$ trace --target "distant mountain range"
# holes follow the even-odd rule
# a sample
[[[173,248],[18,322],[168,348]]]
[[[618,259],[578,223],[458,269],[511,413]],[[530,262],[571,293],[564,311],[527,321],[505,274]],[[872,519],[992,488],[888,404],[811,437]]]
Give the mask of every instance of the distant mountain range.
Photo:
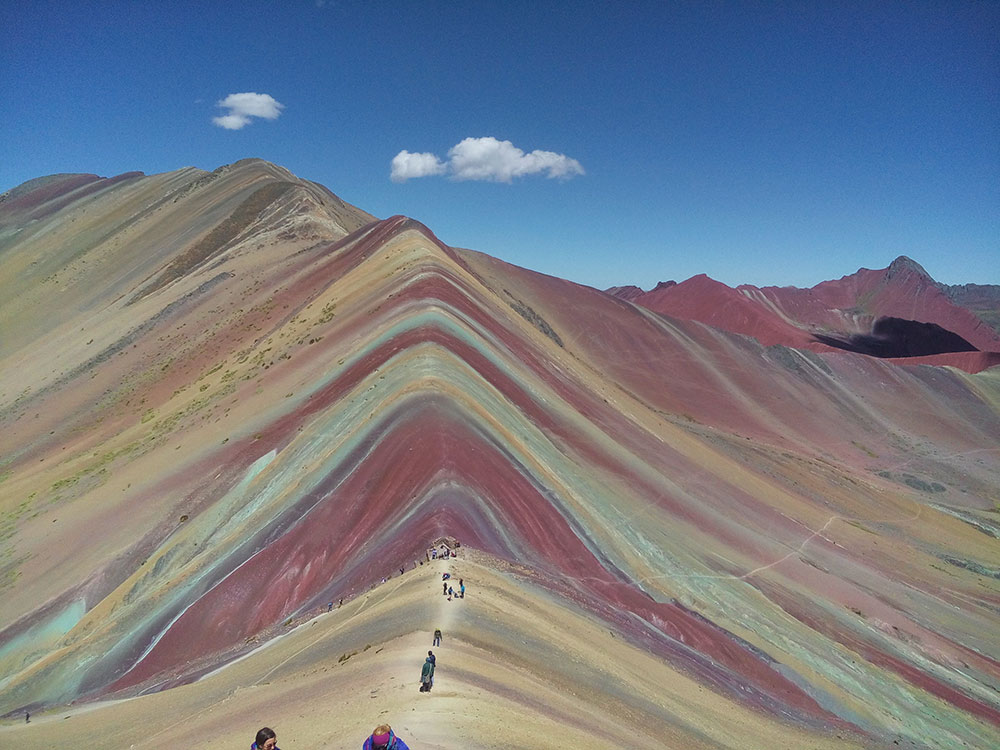
[[[681,283],[663,282],[647,293],[637,287],[615,287],[606,292],[662,314],[702,322],[722,330],[749,335],[768,346],[782,345],[815,351],[847,350],[887,358],[909,358],[915,362],[950,364],[973,372],[1000,363],[1000,286],[980,285],[947,286],[936,283],[918,263],[902,255],[884,270],[862,269],[837,281],[825,281],[811,288],[740,286],[734,289],[701,274]]]
[[[21,747],[239,746],[248,724],[272,723],[303,746],[356,747],[355,734],[384,720],[405,727],[413,748],[1000,747],[1000,363],[996,287],[943,287],[907,258],[806,289],[729,287],[703,276],[654,288],[599,291],[444,244],[422,223],[400,215],[380,220],[276,165],[250,158],[209,172],[192,168],[156,175],[56,175],[31,181],[0,197],[0,693],[0,714],[33,721],[0,725],[0,741]],[[419,668],[437,626],[445,630],[432,694],[417,694]],[[470,596],[456,602],[442,592],[442,572],[464,577]],[[431,561],[429,548],[455,546],[458,557]]]

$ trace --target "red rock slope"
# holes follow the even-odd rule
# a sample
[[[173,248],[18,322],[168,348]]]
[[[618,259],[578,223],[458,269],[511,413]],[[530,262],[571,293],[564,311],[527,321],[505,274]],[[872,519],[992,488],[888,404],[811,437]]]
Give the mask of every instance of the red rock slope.
[[[837,348],[865,351],[864,338],[878,335],[878,324],[886,318],[934,325],[944,331],[912,325],[908,336],[925,339],[938,364],[951,364],[974,372],[1000,363],[1000,335],[979,317],[957,303],[916,262],[901,256],[886,269],[875,271],[864,269],[836,281],[823,282],[811,288],[738,286],[736,290],[700,274],[679,284],[664,284],[642,295],[630,294],[629,300],[661,314],[706,323],[723,330],[752,336],[765,345],[782,345],[822,352]],[[968,343],[964,346],[930,341],[944,338],[948,331]],[[964,348],[985,354],[954,354]]]

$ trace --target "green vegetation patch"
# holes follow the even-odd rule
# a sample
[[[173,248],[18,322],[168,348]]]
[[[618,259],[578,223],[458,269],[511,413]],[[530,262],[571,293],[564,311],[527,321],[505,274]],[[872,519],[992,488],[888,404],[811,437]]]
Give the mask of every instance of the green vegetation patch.
[[[974,573],[978,575],[1000,580],[1000,569],[992,568],[983,565],[973,561],[947,556],[942,556],[941,559],[949,564]]]
[[[929,482],[922,479],[911,474],[906,473],[898,475],[893,474],[887,470],[881,470],[875,473],[881,477],[898,483],[902,483],[912,488],[925,493],[934,494],[946,492],[947,488],[939,482]]]

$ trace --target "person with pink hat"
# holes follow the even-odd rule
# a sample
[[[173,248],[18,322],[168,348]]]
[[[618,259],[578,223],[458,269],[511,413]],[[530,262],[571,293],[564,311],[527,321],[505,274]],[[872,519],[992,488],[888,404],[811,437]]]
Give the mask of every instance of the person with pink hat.
[[[377,726],[371,736],[364,741],[363,750],[410,750],[405,742],[399,738],[395,736],[391,727],[387,724]]]

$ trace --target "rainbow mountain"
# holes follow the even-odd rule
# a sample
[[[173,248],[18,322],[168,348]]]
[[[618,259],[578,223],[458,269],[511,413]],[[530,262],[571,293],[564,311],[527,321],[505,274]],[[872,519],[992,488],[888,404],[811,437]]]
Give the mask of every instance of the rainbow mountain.
[[[988,325],[960,316],[980,337],[968,351],[907,358],[870,356],[849,344],[875,316],[831,332],[842,312],[814,313],[823,297],[737,292],[756,312],[780,310],[787,339],[706,319],[712,295],[651,293],[608,293],[513,266],[482,253],[446,246],[422,223],[399,215],[381,221],[277,165],[247,159],[211,172],[190,168],[158,175],[56,175],[25,183],[0,199],[0,710],[14,719],[0,733],[26,747],[113,738],[112,745],[166,747],[188,738],[210,748],[240,741],[233,722],[271,711],[310,746],[356,747],[382,711],[405,717],[394,725],[413,747],[654,747],[985,747],[1000,744],[1000,372]],[[414,681],[430,632],[443,621],[455,663],[439,653],[438,693],[419,697]],[[442,566],[451,566],[470,583],[470,598],[454,602],[441,595]],[[347,692],[341,717],[299,716],[308,701]],[[453,561],[429,560],[427,550],[443,542],[458,546]],[[455,721],[434,721],[432,700],[452,709]],[[921,323],[954,330],[955,314]],[[740,309],[722,300],[711,314]]]

